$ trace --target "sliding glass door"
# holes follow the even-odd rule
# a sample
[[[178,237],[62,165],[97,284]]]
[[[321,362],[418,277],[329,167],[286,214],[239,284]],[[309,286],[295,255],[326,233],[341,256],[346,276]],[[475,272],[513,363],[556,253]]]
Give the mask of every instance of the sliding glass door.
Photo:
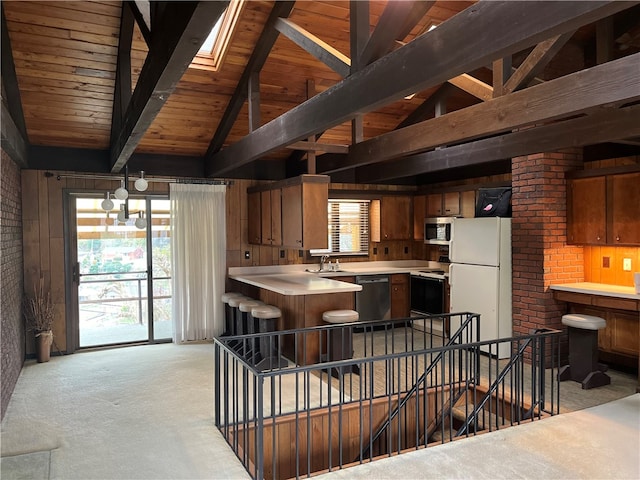
[[[76,319],[73,342],[77,348],[163,341],[169,341],[172,335],[171,324],[171,274],[169,220],[169,200],[165,198],[143,197],[129,199],[129,219],[118,219],[118,213],[123,203],[115,201],[115,209],[108,213],[101,208],[102,197],[76,195],[71,197],[75,221],[75,246],[71,250],[73,279]]]

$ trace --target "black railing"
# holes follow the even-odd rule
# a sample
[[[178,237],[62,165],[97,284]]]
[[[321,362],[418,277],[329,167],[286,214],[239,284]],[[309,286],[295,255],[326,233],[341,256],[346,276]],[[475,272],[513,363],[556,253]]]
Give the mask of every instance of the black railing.
[[[402,320],[367,322],[222,338],[215,341],[215,405],[216,425],[253,478],[298,478],[351,465],[452,440],[471,417],[471,422],[460,435],[469,435],[559,413],[559,391],[556,383],[559,347],[557,331],[541,331],[523,337],[477,342],[477,315],[464,313],[439,316],[414,317]],[[257,369],[260,359],[253,348],[260,339],[272,349],[269,354],[281,359],[270,371]],[[433,333],[433,322],[448,322],[453,319],[468,329],[447,339]],[[332,361],[332,342],[343,344],[350,338],[353,344],[353,357]],[[480,351],[489,347],[493,352],[502,343],[509,343],[516,359],[500,360]],[[418,330],[418,323],[427,323],[427,329]]]

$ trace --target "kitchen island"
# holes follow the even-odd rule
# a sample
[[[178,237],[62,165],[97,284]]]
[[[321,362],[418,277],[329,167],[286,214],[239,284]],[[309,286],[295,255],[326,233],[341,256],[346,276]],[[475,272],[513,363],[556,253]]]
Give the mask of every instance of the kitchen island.
[[[414,270],[438,266],[437,262],[415,261],[398,261],[396,262],[362,262],[344,263],[338,271],[308,272],[319,268],[317,264],[247,267],[231,267],[228,274],[232,289],[280,308],[282,315],[277,326],[277,330],[291,330],[323,325],[322,313],[329,310],[355,309],[355,292],[362,290],[362,286],[355,284],[355,275],[364,275],[409,273]],[[295,352],[293,341],[285,342],[283,349],[287,357],[300,365],[306,365],[318,362],[320,358],[320,342],[316,335],[307,335],[304,347]]]
[[[606,319],[607,327],[598,332],[598,345],[601,361],[614,363],[626,366],[638,366],[639,376],[637,389],[640,393],[640,295],[636,293],[634,287],[629,287],[587,282],[574,283],[549,286],[555,299],[567,303],[568,313],[579,313],[597,316]]]

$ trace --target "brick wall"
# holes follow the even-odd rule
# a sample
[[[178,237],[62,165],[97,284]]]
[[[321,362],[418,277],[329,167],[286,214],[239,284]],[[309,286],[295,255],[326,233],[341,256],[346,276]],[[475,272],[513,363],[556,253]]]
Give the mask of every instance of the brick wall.
[[[0,162],[0,253],[1,343],[0,347],[1,357],[1,418],[3,418],[25,358],[25,333],[22,315],[23,275],[22,232],[21,171],[10,157],[2,150]]]
[[[566,171],[583,167],[581,149],[568,149],[560,152],[544,153],[514,158],[512,162],[513,212],[512,228],[513,232],[513,335],[528,334],[532,328],[561,328],[562,306],[553,299],[549,286],[555,283],[567,283],[584,280],[583,247],[566,245],[566,183],[564,176]]]

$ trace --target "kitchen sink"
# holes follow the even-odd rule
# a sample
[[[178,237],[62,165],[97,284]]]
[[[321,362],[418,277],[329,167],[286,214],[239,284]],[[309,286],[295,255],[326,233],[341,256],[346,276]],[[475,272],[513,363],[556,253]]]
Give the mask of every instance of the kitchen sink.
[[[313,269],[307,268],[305,271],[307,272],[321,274],[345,273],[351,273],[348,271],[340,269],[336,270],[327,270],[329,269],[322,270],[318,268],[319,269]]]

